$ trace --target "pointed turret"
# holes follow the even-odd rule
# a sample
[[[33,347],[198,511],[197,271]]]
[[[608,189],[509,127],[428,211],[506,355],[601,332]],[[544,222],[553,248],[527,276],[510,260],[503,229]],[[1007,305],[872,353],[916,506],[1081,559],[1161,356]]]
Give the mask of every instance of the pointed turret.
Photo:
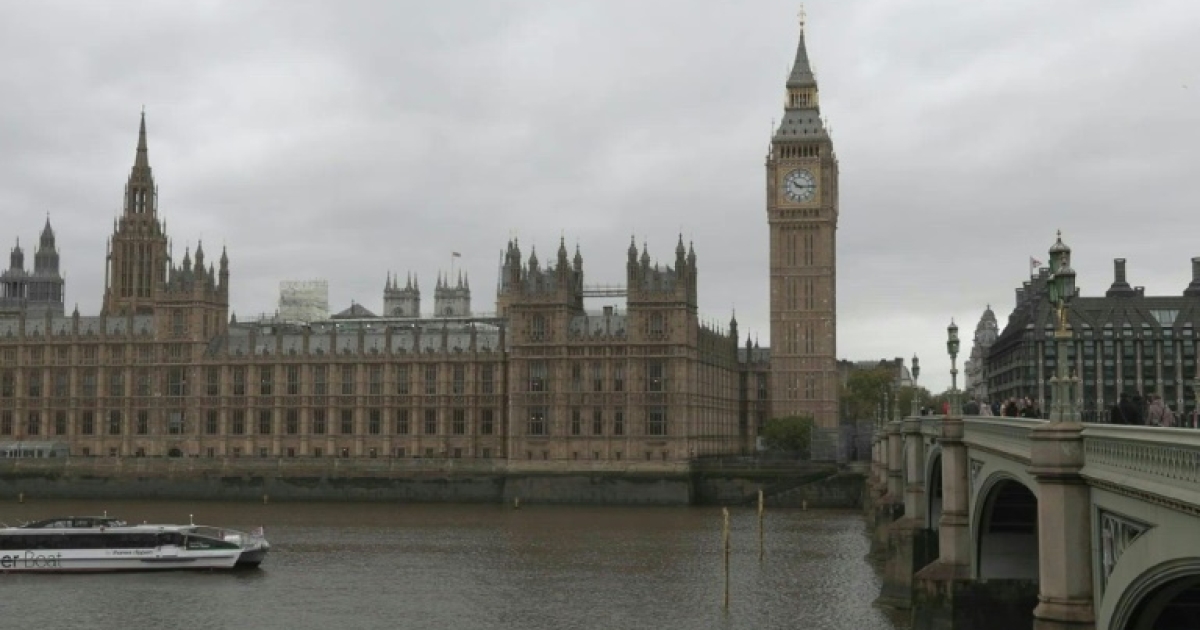
[[[59,271],[59,257],[56,247],[55,236],[48,216],[40,237],[38,247],[35,252],[34,270],[35,274],[50,277],[58,277]]]
[[[578,243],[576,246],[573,263],[574,263],[574,268],[576,272],[582,272],[582,267],[583,261]]]
[[[140,120],[139,137],[136,152],[134,169],[149,169],[145,113],[143,109]]]
[[[566,269],[568,262],[568,253],[565,244],[565,237],[560,237],[560,246],[557,253],[557,261],[560,269]]]
[[[144,110],[141,116],[135,160],[127,183],[124,215],[129,216],[133,215],[153,217],[156,211],[156,189],[148,159],[147,138]]]
[[[804,25],[802,21],[801,26],[799,39],[791,72],[786,84],[787,88],[817,87],[815,77],[812,71],[806,48]]]
[[[22,248],[20,246],[18,237],[15,247],[10,251],[10,270],[24,270],[24,256]]]
[[[819,95],[818,86],[810,64],[806,48],[805,34],[802,24],[793,67],[786,84],[785,114],[775,130],[774,141],[808,141],[828,138],[828,132],[824,121],[819,114]]]
[[[55,236],[50,221],[48,213],[47,215],[44,227],[40,237],[39,247],[42,248],[55,249]]]

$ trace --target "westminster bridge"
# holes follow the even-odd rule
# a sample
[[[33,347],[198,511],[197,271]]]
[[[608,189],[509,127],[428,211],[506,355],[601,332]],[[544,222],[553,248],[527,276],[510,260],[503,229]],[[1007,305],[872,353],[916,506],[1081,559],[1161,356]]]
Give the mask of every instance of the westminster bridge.
[[[915,416],[884,423],[875,436],[869,495],[875,523],[874,551],[887,559],[881,603],[912,610],[913,629],[1011,628],[1124,630],[1200,628],[1200,431],[1190,429],[1043,421],[1019,418]]]

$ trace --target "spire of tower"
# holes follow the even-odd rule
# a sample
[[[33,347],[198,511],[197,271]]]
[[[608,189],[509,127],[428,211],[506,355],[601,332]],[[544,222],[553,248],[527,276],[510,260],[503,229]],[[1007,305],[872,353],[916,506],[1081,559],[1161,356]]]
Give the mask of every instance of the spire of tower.
[[[144,107],[141,114],[139,134],[135,163],[135,168],[149,168],[147,145],[147,139]]]
[[[45,224],[41,236],[41,242],[42,246],[49,246],[53,247],[55,237],[50,221],[49,213],[47,213]]]
[[[791,72],[786,84],[787,88],[800,87],[813,87],[817,85],[808,56],[806,48],[803,11],[801,11],[800,33],[796,53]]]

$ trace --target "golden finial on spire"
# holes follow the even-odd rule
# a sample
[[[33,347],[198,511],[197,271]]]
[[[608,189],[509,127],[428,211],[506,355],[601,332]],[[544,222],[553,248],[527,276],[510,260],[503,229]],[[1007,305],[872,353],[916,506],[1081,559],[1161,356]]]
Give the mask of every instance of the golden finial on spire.
[[[801,4],[798,14],[799,25],[802,33],[804,32],[806,20],[806,12],[803,4]]]

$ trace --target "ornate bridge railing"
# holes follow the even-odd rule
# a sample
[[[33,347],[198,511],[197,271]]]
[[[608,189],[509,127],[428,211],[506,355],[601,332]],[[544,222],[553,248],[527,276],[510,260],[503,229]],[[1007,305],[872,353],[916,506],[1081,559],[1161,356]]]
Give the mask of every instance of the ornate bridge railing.
[[[1111,425],[1088,425],[1083,433],[1085,465],[1081,473],[1092,485],[1109,489],[1200,516],[1200,432],[1193,429]]]

